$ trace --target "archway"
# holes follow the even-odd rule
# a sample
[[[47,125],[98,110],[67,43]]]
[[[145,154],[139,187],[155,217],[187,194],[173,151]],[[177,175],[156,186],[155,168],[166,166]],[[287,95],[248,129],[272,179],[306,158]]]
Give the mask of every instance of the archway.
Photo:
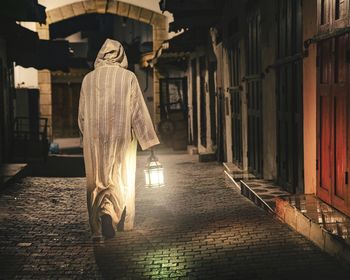
[[[157,51],[163,42],[168,39],[167,22],[166,16],[148,9],[124,2],[113,0],[87,0],[83,1],[79,1],[53,9],[47,11],[47,23],[44,25],[37,24],[37,29],[40,39],[50,39],[49,29],[49,25],[60,21],[86,14],[96,13],[99,14],[111,14],[120,16],[139,21],[151,25],[153,32],[153,54]],[[48,133],[51,138],[52,136],[52,95],[51,74],[49,70],[40,70],[38,73],[38,80],[40,91],[40,112],[42,117],[48,118]],[[153,69],[153,118],[156,125],[160,119],[159,105],[160,101],[159,75],[155,69]]]

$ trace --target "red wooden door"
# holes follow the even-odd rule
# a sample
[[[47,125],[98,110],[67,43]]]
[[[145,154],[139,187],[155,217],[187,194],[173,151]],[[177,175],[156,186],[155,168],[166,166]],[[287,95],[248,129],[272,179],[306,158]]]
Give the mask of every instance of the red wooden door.
[[[348,158],[349,154],[348,137],[349,116],[348,103],[348,91],[347,87],[349,79],[347,56],[349,45],[349,35],[342,35],[319,43],[318,48],[318,104],[318,166],[317,194],[322,199],[345,213],[350,214],[350,193],[347,187]]]
[[[336,207],[345,212],[350,212],[350,202],[347,196],[347,174],[346,176],[347,168],[347,155],[348,151],[347,142],[347,121],[348,123],[347,112],[348,108],[347,103],[347,64],[346,60],[348,44],[348,35],[345,35],[334,38],[333,42],[334,46],[334,82],[332,91],[333,103],[332,107],[334,111],[332,114],[334,119],[333,122],[334,155],[334,179],[332,191],[332,204]]]

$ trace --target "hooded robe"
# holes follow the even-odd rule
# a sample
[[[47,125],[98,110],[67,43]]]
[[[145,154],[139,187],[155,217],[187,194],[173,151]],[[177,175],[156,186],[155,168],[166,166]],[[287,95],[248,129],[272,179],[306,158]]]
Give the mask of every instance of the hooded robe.
[[[84,77],[81,89],[79,105],[79,127],[83,136],[83,144],[84,158],[87,181],[87,200],[90,226],[94,237],[101,236],[101,224],[100,217],[105,214],[110,215],[114,226],[119,223],[124,208],[126,208],[126,213],[124,225],[124,230],[131,230],[133,227],[135,211],[135,182],[137,139],[143,150],[160,143],[156,134],[136,77],[131,71],[127,70],[128,62],[122,45],[116,41],[107,39],[98,54],[94,65],[95,69]]]

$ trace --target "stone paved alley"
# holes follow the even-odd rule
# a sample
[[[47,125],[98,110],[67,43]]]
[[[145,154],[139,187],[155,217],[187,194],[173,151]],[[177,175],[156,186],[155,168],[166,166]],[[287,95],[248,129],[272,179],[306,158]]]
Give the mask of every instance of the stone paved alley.
[[[167,187],[159,189],[144,189],[143,184],[143,167],[147,157],[143,155],[138,157],[137,193],[136,202],[136,224],[133,232],[118,232],[115,238],[100,244],[93,244],[90,239],[86,208],[85,178],[28,177],[0,192],[0,279],[166,279],[170,278],[187,279],[325,279],[350,279],[349,273],[333,258],[322,252],[310,242],[254,205],[236,191],[224,177],[222,165],[215,163],[198,163],[194,156],[180,154],[164,155],[158,156],[165,167]]]

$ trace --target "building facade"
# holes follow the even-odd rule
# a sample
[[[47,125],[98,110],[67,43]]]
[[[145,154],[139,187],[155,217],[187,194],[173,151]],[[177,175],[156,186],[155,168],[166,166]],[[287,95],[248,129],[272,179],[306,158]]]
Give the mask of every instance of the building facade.
[[[7,52],[6,41],[5,39],[0,37],[0,163],[6,162],[9,158],[8,149],[10,146],[11,124],[11,110],[12,106],[11,105],[11,87],[9,83],[8,62]]]
[[[175,21],[169,27],[174,30],[184,28],[186,32],[207,32],[195,48],[186,48],[191,53],[187,56],[188,108],[189,145],[195,146],[199,153],[215,153],[218,160],[234,163],[240,169],[257,177],[272,180],[291,193],[313,194],[345,213],[350,215],[350,195],[348,189],[348,179],[350,151],[349,74],[349,1],[323,0],[268,0],[217,1],[214,8],[210,1],[203,1],[201,7],[191,0],[180,8],[173,0],[163,0],[160,7],[173,13]],[[185,15],[196,14],[192,19]],[[212,20],[200,20],[206,17]]]
[[[1,20],[0,35],[0,165],[12,161],[12,153],[14,148],[13,141],[13,133],[14,121],[16,114],[16,105],[15,80],[14,63],[26,65],[37,65],[47,62],[41,61],[39,62],[33,53],[42,45],[38,38],[37,34],[19,25],[17,21],[28,22],[36,22],[44,23],[46,18],[45,11],[45,7],[39,5],[37,0],[20,0],[14,5],[12,1],[4,0],[0,13]]]

